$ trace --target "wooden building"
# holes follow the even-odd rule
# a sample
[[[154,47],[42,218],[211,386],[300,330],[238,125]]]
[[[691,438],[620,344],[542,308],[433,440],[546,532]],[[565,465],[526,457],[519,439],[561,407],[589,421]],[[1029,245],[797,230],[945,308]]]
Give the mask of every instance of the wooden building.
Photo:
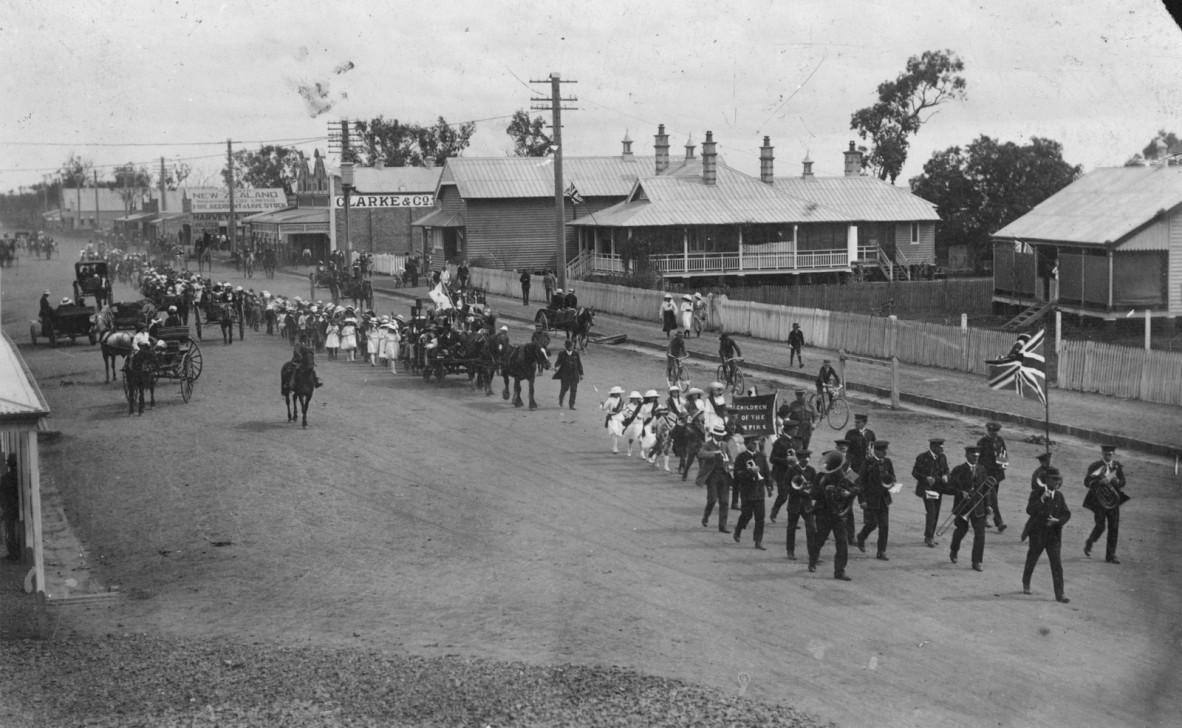
[[[1182,313],[1182,166],[1100,168],[1087,174],[1035,207],[1027,214],[993,234],[994,304],[1003,309],[1058,307],[1061,311],[1111,321],[1127,316],[1129,312],[1174,320]]]
[[[349,230],[351,251],[399,255],[426,255],[421,234],[415,234],[414,220],[434,207],[435,194],[444,168],[436,167],[386,167],[380,164],[373,167],[355,167],[353,189],[350,195]],[[344,248],[344,201],[339,174],[333,177],[334,191],[330,226],[334,249]]]

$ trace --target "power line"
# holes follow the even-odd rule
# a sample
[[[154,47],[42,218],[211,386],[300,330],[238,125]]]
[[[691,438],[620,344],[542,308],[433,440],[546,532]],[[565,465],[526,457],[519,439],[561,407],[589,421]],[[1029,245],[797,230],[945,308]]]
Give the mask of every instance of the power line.
[[[90,169],[100,170],[115,169],[124,167],[128,164],[135,166],[147,166],[157,163],[158,157],[147,161],[94,164],[90,165]],[[18,168],[0,169],[0,173],[28,172],[33,173],[49,173],[61,171],[62,165],[50,168]],[[193,161],[217,158],[222,158],[222,153],[205,155],[190,157],[175,157],[168,160],[172,162]],[[325,137],[310,138],[303,142],[298,142],[292,145],[297,146],[301,143],[305,143],[324,141]],[[224,140],[220,143],[225,144]]]

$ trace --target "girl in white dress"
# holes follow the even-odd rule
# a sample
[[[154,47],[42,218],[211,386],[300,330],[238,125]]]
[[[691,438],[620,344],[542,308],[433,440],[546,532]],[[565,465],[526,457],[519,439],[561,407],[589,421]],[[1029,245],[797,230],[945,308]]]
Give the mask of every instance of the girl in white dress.
[[[330,359],[336,359],[338,350],[341,344],[340,337],[340,326],[335,319],[329,319],[326,329],[325,347],[327,350]]]
[[[385,335],[386,331],[381,326],[378,319],[372,318],[368,318],[366,325],[366,334],[367,353],[366,358],[373,368],[377,366],[379,355],[384,345]]]
[[[341,344],[340,349],[344,356],[346,361],[355,361],[355,352],[357,345],[357,322],[356,318],[349,316],[344,319],[341,326],[340,341]]]
[[[608,398],[599,407],[606,412],[604,427],[605,426],[612,438],[612,453],[619,453],[618,442],[623,433],[623,429],[620,423],[619,416],[624,406],[623,397],[623,389],[617,385],[611,388]]]
[[[396,373],[396,363],[399,357],[400,352],[401,334],[397,325],[394,321],[386,324],[387,332],[386,332],[384,356],[388,364],[391,373]]]
[[[639,416],[643,405],[643,397],[637,390],[629,393],[628,400],[619,415],[619,428],[622,436],[628,440],[629,446],[627,456],[631,458],[633,444],[639,437],[642,421]]]

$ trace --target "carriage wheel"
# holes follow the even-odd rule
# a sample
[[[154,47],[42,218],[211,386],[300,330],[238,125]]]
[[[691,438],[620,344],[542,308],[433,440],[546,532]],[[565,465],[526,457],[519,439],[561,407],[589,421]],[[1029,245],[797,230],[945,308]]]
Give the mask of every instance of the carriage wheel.
[[[194,314],[195,324],[197,336],[199,340],[202,338],[202,325],[201,316],[199,312],[194,308]]]
[[[191,400],[193,386],[192,385],[192,380],[186,377],[182,377],[180,381],[180,388],[182,397],[184,402],[187,403]]]
[[[192,378],[195,382],[199,377],[203,369],[202,362],[202,354],[196,342],[189,340],[190,347],[189,352],[185,355],[190,364],[192,371]]]

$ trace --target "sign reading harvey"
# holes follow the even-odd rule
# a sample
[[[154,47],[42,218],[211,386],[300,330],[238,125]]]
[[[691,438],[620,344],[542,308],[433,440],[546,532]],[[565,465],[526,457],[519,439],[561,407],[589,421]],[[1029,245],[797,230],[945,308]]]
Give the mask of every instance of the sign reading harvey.
[[[236,189],[234,193],[234,208],[236,213],[254,213],[282,209],[287,207],[287,197],[282,188],[264,188],[260,189]],[[228,213],[230,209],[229,190],[191,192],[189,196],[191,201],[191,213]]]
[[[354,194],[350,195],[350,206],[354,208],[388,208],[411,207],[420,208],[433,207],[435,203],[434,194]],[[344,196],[338,194],[334,199],[334,207],[339,208],[344,208]]]

